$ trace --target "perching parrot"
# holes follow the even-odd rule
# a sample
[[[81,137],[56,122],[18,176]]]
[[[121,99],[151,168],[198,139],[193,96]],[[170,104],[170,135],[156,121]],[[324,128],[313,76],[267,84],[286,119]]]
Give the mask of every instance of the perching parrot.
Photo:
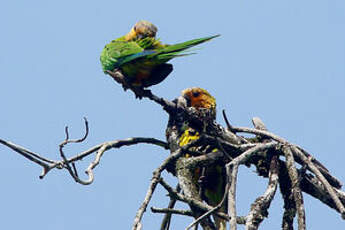
[[[100,58],[102,66],[104,72],[111,71],[119,69],[125,77],[126,81],[133,86],[144,88],[157,84],[164,80],[173,70],[173,65],[166,63],[173,58],[190,54],[192,54],[185,50],[216,37],[220,35],[212,36],[196,39],[172,45],[163,45],[159,40],[155,39],[155,36],[157,29],[154,25],[146,21],[140,21],[133,27],[129,33],[111,42],[104,47]]]
[[[209,166],[204,169],[204,176],[202,173],[202,168],[196,168],[193,179],[195,183],[199,183],[201,175],[203,176],[203,180],[202,184],[197,186],[202,186],[202,197],[209,205],[214,206],[218,205],[221,201],[224,195],[226,183],[226,173],[224,164],[214,164],[216,165]],[[208,93],[205,89],[195,87],[193,88],[189,88],[182,91],[182,98],[185,99],[184,105],[188,108],[192,108],[201,113],[204,118],[211,122],[215,121],[216,117],[216,99]],[[200,137],[200,134],[204,132],[205,127],[197,126],[195,124],[191,124],[185,121],[173,121],[169,120],[167,135],[168,142],[170,142],[169,137],[171,130],[177,127],[178,145],[183,146]],[[222,230],[226,230],[226,221],[214,215],[214,218],[217,229]],[[193,147],[192,151],[196,150],[205,154],[214,151],[218,150],[214,148],[209,149],[204,146],[197,147]],[[219,211],[226,212],[226,203],[224,203]],[[188,154],[185,154],[184,157],[193,157]]]

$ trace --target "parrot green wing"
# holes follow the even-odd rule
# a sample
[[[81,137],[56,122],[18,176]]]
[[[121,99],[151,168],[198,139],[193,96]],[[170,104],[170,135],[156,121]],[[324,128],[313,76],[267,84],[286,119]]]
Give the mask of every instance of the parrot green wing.
[[[210,36],[202,38],[195,39],[180,43],[179,43],[172,45],[166,45],[166,46],[156,50],[158,52],[156,53],[148,56],[148,58],[155,57],[158,59],[166,60],[166,61],[171,59],[175,57],[183,56],[191,54],[191,53],[186,52],[182,52],[192,47],[210,40],[216,37],[221,36],[219,35],[213,35],[215,36]]]
[[[193,53],[186,51],[194,46],[195,46],[210,40],[221,35],[218,34],[217,35],[201,38],[199,38],[171,45],[160,46],[160,48],[154,50],[156,51],[156,52],[147,56],[147,58],[150,58],[155,59],[156,62],[160,64],[168,61],[173,58],[178,57],[184,56],[192,54]]]
[[[113,41],[106,45],[103,50],[101,54],[100,59],[102,65],[103,71],[109,70],[111,71],[118,67],[120,63],[120,58],[134,54],[142,52],[144,50],[137,43],[133,42],[129,42],[113,40]]]
[[[154,47],[157,42],[157,40],[153,38],[148,37],[148,38],[141,39],[134,41],[129,41],[131,42],[126,41],[121,37],[112,41],[105,46],[101,54],[100,59],[102,65],[103,71],[109,70],[111,71],[117,68],[126,63],[139,58],[144,57],[150,54],[155,53],[155,51],[144,51],[149,48]]]
[[[121,65],[135,60],[139,62],[144,61],[141,59],[145,58],[145,62],[147,63],[147,61],[151,62],[154,64],[159,65],[168,61],[173,58],[181,56],[190,55],[191,53],[185,51],[190,48],[219,36],[219,35],[212,36],[196,39],[195,39],[180,43],[172,45],[163,45],[157,40],[153,38],[147,38],[140,40],[136,40],[136,44],[145,50],[138,53],[134,53],[128,56],[121,61]],[[159,47],[154,49],[149,49],[153,47]]]

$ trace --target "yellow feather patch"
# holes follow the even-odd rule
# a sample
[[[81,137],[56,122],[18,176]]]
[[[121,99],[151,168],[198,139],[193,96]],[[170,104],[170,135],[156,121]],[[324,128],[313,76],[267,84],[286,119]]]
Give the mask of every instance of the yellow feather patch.
[[[180,136],[179,141],[180,139],[179,145],[182,146],[186,145],[192,141],[195,140],[197,140],[199,137],[200,136],[198,132],[194,132],[194,130],[192,135],[191,133],[191,129],[186,129],[188,130],[185,130],[183,134]]]

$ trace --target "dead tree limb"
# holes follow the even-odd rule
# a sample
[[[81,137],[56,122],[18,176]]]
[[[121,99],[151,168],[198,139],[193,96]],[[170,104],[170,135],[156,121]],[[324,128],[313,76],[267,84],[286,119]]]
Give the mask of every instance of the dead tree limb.
[[[172,215],[172,213],[165,213],[164,217],[162,221],[160,230],[168,230],[170,228],[170,224]],[[177,200],[171,197],[170,198],[170,199],[167,209],[173,209],[177,201]],[[181,189],[179,185],[179,183],[176,187],[176,191],[179,192],[181,191]]]
[[[85,118],[85,133],[83,137],[79,139],[69,139],[69,135],[68,128],[65,128],[66,138],[59,146],[60,154],[63,160],[51,160],[41,156],[40,154],[31,151],[25,148],[11,142],[0,139],[0,143],[6,146],[35,163],[42,166],[43,170],[39,178],[42,179],[46,176],[49,171],[55,168],[60,169],[67,169],[70,174],[74,180],[78,183],[85,185],[91,184],[94,179],[93,169],[98,165],[102,156],[104,152],[109,150],[113,148],[120,148],[124,146],[129,146],[141,143],[151,144],[162,147],[167,150],[169,145],[165,142],[154,138],[139,137],[135,137],[122,140],[118,140],[106,142],[95,146],[70,158],[67,159],[63,151],[64,146],[71,143],[80,143],[84,141],[87,137],[89,131],[87,119]],[[88,176],[88,180],[82,180],[78,175],[76,169],[75,163],[79,161],[93,153],[96,153],[95,160],[91,162],[85,172]]]
[[[277,159],[277,156],[273,156],[270,164],[269,179],[268,185],[266,190],[264,194],[256,199],[254,203],[251,206],[251,210],[247,216],[246,221],[246,230],[254,230],[258,229],[259,226],[263,219],[268,216],[268,210],[276,192],[279,176],[278,177],[279,167],[279,163]]]
[[[142,143],[152,144],[171,151],[171,153],[153,173],[149,187],[143,201],[136,214],[132,228],[134,230],[142,229],[141,221],[155,191],[157,184],[161,184],[168,192],[171,199],[168,208],[150,208],[154,212],[165,213],[166,217],[162,223],[161,230],[168,230],[170,222],[169,220],[172,215],[183,215],[194,218],[193,222],[188,228],[200,224],[205,230],[212,230],[216,227],[210,217],[210,213],[229,222],[231,229],[235,230],[238,224],[245,224],[247,229],[257,229],[262,221],[266,217],[278,183],[284,202],[284,214],[282,224],[284,230],[293,229],[293,220],[297,211],[299,229],[305,229],[305,216],[303,202],[303,192],[312,196],[337,211],[345,219],[345,192],[341,191],[342,183],[330,173],[328,169],[304,149],[268,131],[264,123],[258,117],[252,120],[255,128],[237,127],[231,125],[223,110],[223,115],[228,128],[225,128],[215,122],[208,123],[203,134],[196,140],[182,147],[178,143],[178,133],[173,133],[168,143],[154,138],[136,137],[120,140],[116,140],[102,143],[69,158],[65,154],[64,147],[69,144],[84,142],[89,132],[88,122],[85,118],[85,133],[81,139],[70,139],[68,128],[65,129],[66,138],[59,146],[61,160],[51,160],[16,144],[0,139],[0,144],[8,147],[43,168],[41,179],[52,169],[66,169],[71,176],[76,182],[84,185],[91,184],[94,179],[94,170],[99,164],[104,153],[110,149]],[[248,215],[242,218],[236,215],[236,188],[238,169],[243,163],[247,166],[254,165],[257,169],[257,175],[269,178],[268,186],[262,196],[255,200]],[[220,162],[226,167],[226,173],[227,179],[223,198],[221,202],[213,207],[204,202],[195,183],[192,178],[194,169],[211,167]],[[140,98],[146,98],[158,104],[171,116],[179,116],[184,121],[200,123],[197,114],[178,104],[155,95],[149,90],[145,90],[129,86],[119,71],[108,73],[125,87],[130,89]],[[161,177],[161,172],[174,168],[173,173],[178,179],[183,192],[180,192],[168,185]],[[94,153],[94,160],[90,162],[86,170],[87,179],[83,180],[79,177],[76,163]],[[189,205],[190,210],[178,210],[173,208],[176,202],[181,202]],[[226,200],[228,204],[228,214],[219,210]],[[217,151],[205,152],[196,148],[190,148],[199,146]],[[239,136],[238,133],[253,134],[257,137],[251,138]],[[188,152],[189,158],[185,157]]]
[[[286,161],[286,165],[287,169],[291,182],[291,186],[292,192],[296,206],[298,217],[298,229],[300,230],[304,230],[306,229],[305,216],[305,211],[304,207],[303,196],[300,187],[299,179],[296,167],[295,168],[295,163],[293,155],[289,146],[284,145],[283,147],[282,145],[282,150],[285,155]]]
[[[230,227],[232,230],[236,230],[237,228],[236,215],[236,191],[237,177],[238,169],[239,165],[245,163],[246,160],[254,154],[260,151],[267,150],[267,149],[275,147],[277,145],[274,141],[266,144],[259,144],[255,147],[251,148],[232,160],[231,162],[226,165],[227,171],[227,176],[229,179],[228,183],[230,184],[229,192],[228,197],[228,214],[230,217]]]
[[[345,210],[344,206],[335,192],[333,187],[330,185],[326,179],[318,169],[311,161],[311,160],[304,155],[296,146],[292,146],[291,148],[294,153],[298,156],[307,164],[310,169],[316,176],[321,182],[325,187],[332,199],[340,213],[343,219],[345,219]]]
[[[151,207],[151,211],[154,213],[160,213],[171,214],[169,215],[174,214],[182,215],[186,216],[193,217],[193,212],[189,210],[180,210],[168,208],[159,208]]]

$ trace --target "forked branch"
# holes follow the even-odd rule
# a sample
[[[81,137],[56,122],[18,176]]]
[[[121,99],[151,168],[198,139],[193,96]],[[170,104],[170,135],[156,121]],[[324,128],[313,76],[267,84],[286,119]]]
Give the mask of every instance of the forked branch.
[[[66,137],[59,146],[60,160],[51,160],[16,144],[0,139],[0,143],[8,147],[43,168],[41,179],[52,169],[66,169],[73,179],[78,183],[85,185],[91,184],[94,180],[94,170],[99,164],[104,153],[110,149],[142,143],[151,144],[170,150],[171,154],[155,170],[143,201],[136,214],[132,228],[134,230],[141,230],[141,221],[158,184],[160,184],[168,191],[171,201],[168,208],[151,208],[152,212],[165,213],[166,217],[163,222],[161,228],[165,230],[169,229],[171,215],[182,215],[195,218],[193,222],[186,228],[188,229],[199,224],[205,229],[214,229],[214,224],[209,216],[212,214],[229,222],[232,230],[236,230],[238,224],[245,224],[248,230],[258,229],[259,225],[268,214],[270,204],[275,195],[278,184],[284,200],[284,215],[282,225],[283,229],[292,229],[296,211],[298,215],[298,225],[300,230],[306,229],[305,212],[303,202],[303,192],[307,193],[339,212],[345,219],[345,193],[340,190],[342,183],[329,172],[326,167],[305,150],[270,132],[259,118],[253,118],[254,128],[232,126],[223,110],[223,115],[227,126],[227,130],[216,123],[209,124],[211,131],[206,130],[199,138],[182,147],[178,144],[178,135],[173,144],[152,138],[136,137],[120,140],[116,140],[102,143],[69,158],[65,154],[64,147],[69,144],[82,143],[86,140],[89,132],[89,126],[85,117],[85,133],[81,139],[70,139],[68,127],[65,128]],[[236,199],[238,168],[243,164],[256,166],[259,175],[269,178],[268,185],[263,195],[255,200],[248,215],[242,218],[236,215]],[[226,183],[223,198],[214,208],[203,201],[196,190],[197,186],[191,186],[193,181],[184,174],[181,169],[186,170],[191,176],[194,169],[211,167],[220,162],[226,169]],[[184,107],[180,107],[175,103],[156,96],[149,90],[133,88],[126,83],[121,72],[116,71],[107,73],[126,88],[130,88],[139,98],[148,98],[161,106],[171,116],[175,116],[182,111],[184,120],[192,121],[197,118]],[[160,174],[172,165],[176,166],[176,176],[183,191],[179,192],[164,181]],[[90,162],[86,170],[87,179],[81,179],[78,172],[76,163],[94,153],[94,160]],[[190,205],[190,210],[173,209],[176,202],[180,202]],[[217,151],[203,152],[197,148],[190,147],[206,146]],[[237,135],[239,133],[254,134],[256,138],[247,138]],[[227,213],[220,212],[220,208],[226,201],[228,205]],[[184,157],[187,152],[191,157]],[[175,149],[169,149],[172,145]]]

